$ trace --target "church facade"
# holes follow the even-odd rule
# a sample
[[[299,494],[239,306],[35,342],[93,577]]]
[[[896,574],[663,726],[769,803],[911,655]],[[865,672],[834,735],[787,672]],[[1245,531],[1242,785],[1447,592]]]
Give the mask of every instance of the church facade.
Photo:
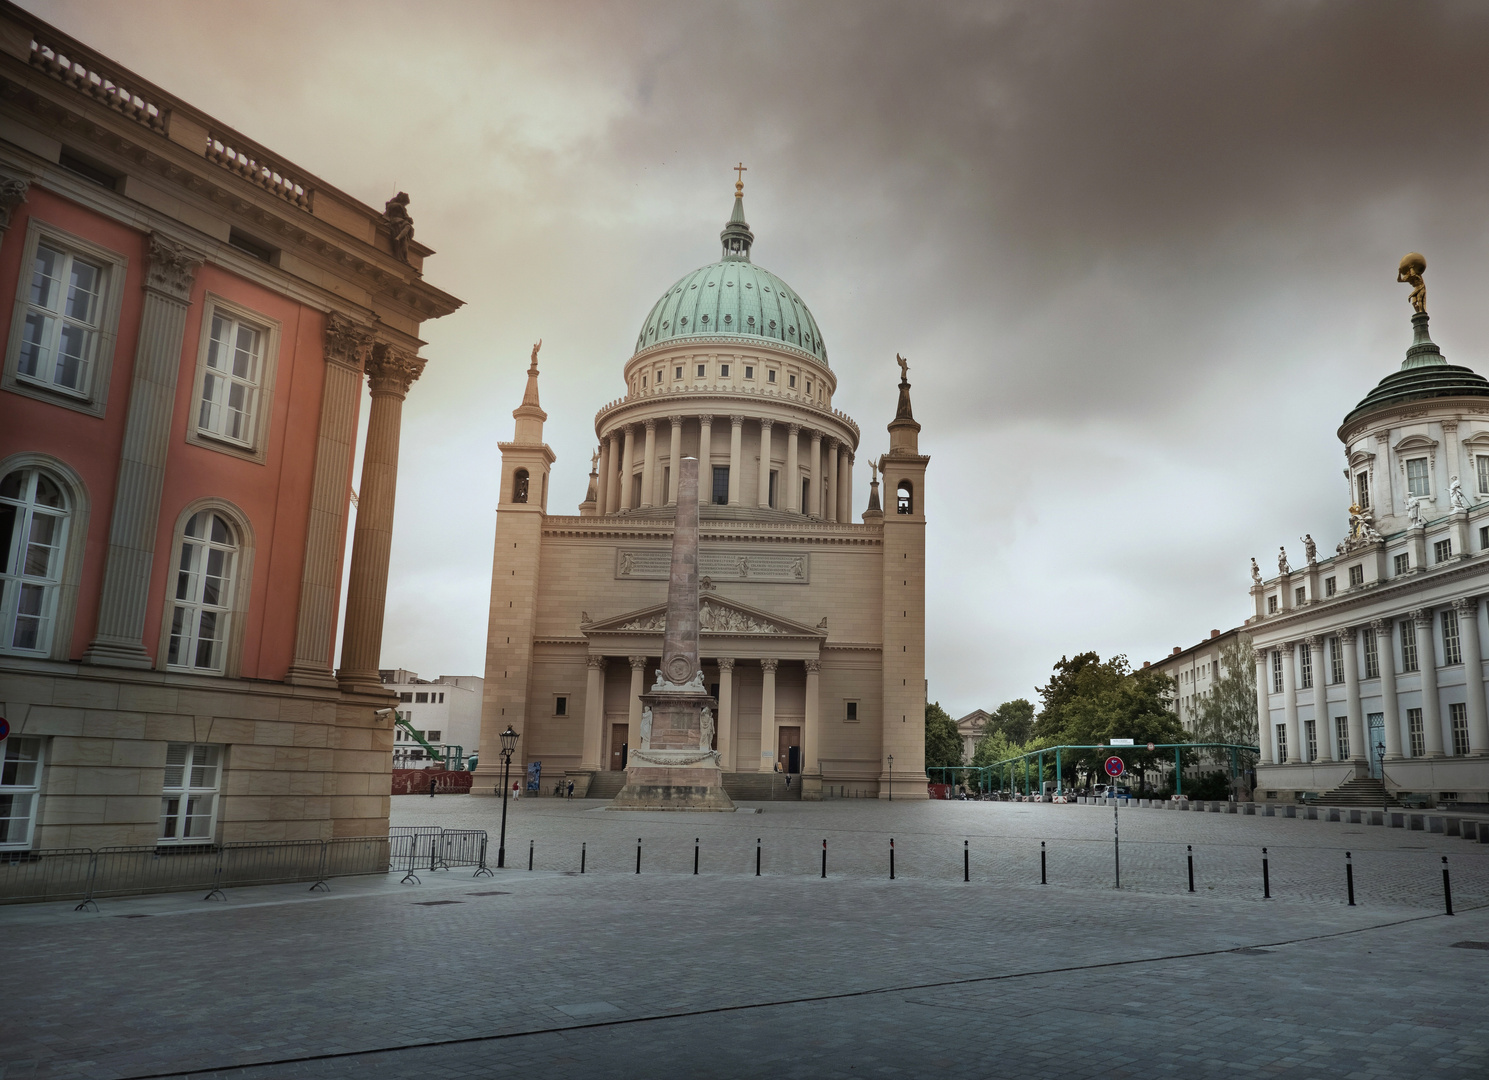
[[[546,790],[562,775],[576,780],[576,794],[607,795],[622,782],[629,749],[640,746],[641,694],[660,662],[680,460],[700,458],[700,626],[705,683],[720,703],[715,738],[730,789],[759,791],[759,773],[796,775],[801,798],[887,796],[924,798],[924,484],[928,459],[920,454],[904,362],[888,451],[871,466],[884,477],[886,507],[880,508],[877,477],[857,522],[852,474],[860,442],[859,425],[832,405],[837,383],[820,330],[797,291],[750,260],[754,237],[745,220],[739,184],[732,216],[722,234],[722,258],[679,279],[649,311],[622,373],[626,393],[597,411],[597,447],[578,514],[549,513],[555,455],[544,443],[536,347],[512,442],[500,443],[502,476],[496,527],[477,792],[501,776],[498,734],[509,725],[520,734],[512,775],[539,761]]]

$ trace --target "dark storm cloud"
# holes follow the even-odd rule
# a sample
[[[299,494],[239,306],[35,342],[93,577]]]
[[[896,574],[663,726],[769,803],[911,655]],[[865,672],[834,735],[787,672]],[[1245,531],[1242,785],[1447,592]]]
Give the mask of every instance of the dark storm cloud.
[[[866,491],[865,460],[885,448],[897,350],[910,357],[923,447],[929,454],[931,691],[957,713],[1029,693],[1059,655],[1089,648],[1150,658],[1246,616],[1246,558],[1311,530],[1327,550],[1344,527],[1337,422],[1402,356],[1409,312],[1394,266],[1406,250],[1424,250],[1434,333],[1452,360],[1488,370],[1489,206],[1489,6],[1477,3],[1040,3],[1013,4],[364,4],[34,3],[34,9],[143,74],[375,206],[399,187],[412,192],[419,236],[440,250],[428,273],[470,306],[427,329],[429,366],[407,405],[385,661],[423,671],[480,670],[496,439],[508,437],[531,341],[545,337],[543,388],[559,512],[582,497],[595,409],[622,391],[618,374],[646,309],[678,275],[715,257],[736,160],[743,159],[757,257],[811,302],[841,381],[837,403],[863,425],[857,492]]]

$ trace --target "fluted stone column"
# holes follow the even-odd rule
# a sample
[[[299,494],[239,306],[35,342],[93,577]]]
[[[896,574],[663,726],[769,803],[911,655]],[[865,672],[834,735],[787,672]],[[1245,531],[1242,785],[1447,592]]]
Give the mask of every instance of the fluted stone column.
[[[757,506],[761,508],[769,508],[769,484],[771,460],[771,441],[773,421],[769,419],[763,419],[759,421],[760,431],[760,461],[757,491]]]
[[[1402,730],[1396,683],[1395,670],[1394,638],[1392,620],[1378,620],[1371,623],[1376,636],[1376,651],[1380,670],[1385,751],[1384,760],[1389,761],[1402,759]]]
[[[742,427],[744,420],[743,415],[731,415],[730,420],[731,425],[728,505],[733,506],[740,505],[742,461]]]
[[[836,522],[838,505],[837,479],[839,470],[839,444],[837,438],[828,438],[827,443],[827,452],[824,473],[824,482],[830,482],[831,490],[823,490],[824,515],[829,522]]]
[[[581,771],[598,771],[601,767],[604,707],[604,677],[607,661],[603,655],[588,655],[587,660],[587,677],[583,737],[579,767]]]
[[[1325,677],[1325,637],[1313,635],[1305,640],[1305,647],[1310,648],[1313,677],[1313,695],[1315,734],[1318,748],[1318,760],[1332,760],[1336,757],[1332,749],[1332,720],[1328,715],[1327,692],[1327,681]]]
[[[675,506],[678,498],[678,489],[682,452],[681,448],[683,417],[678,415],[668,417],[670,432],[670,444],[667,501],[667,506]]]
[[[806,675],[802,747],[803,751],[802,774],[820,775],[820,665],[820,659],[806,659],[804,663]]]
[[[781,498],[782,508],[792,513],[801,513],[805,511],[801,503],[799,469],[799,438],[801,426],[791,422],[788,426],[788,436],[785,474],[782,479],[782,493]]]
[[[699,461],[699,499],[702,505],[713,501],[713,467],[711,458],[712,448],[712,415],[704,414],[699,417],[700,426]]]
[[[721,656],[718,660],[720,686],[719,695],[719,706],[716,731],[716,748],[720,755],[720,766],[725,771],[733,771],[736,767],[734,709],[734,696],[733,691],[735,659]]]
[[[1346,626],[1339,631],[1343,655],[1346,697],[1347,727],[1350,744],[1350,759],[1358,765],[1368,761],[1369,755],[1368,741],[1364,728],[1360,686],[1356,627]]]
[[[144,286],[145,291],[124,427],[95,637],[84,654],[85,663],[148,669],[153,662],[143,640],[167,455],[172,438],[171,423],[182,362],[186,318],[195,274],[205,257],[164,236],[151,233]]]
[[[1269,765],[1273,763],[1273,745],[1274,731],[1270,715],[1269,701],[1270,687],[1268,667],[1268,653],[1259,650],[1256,654],[1256,692],[1258,725],[1259,765]]]
[[[852,522],[852,489],[853,455],[845,445],[841,453],[838,478],[838,521],[843,522]]]
[[[811,437],[809,471],[810,480],[807,513],[810,518],[820,518],[822,506],[821,469],[822,431],[812,430]]]
[[[618,429],[609,435],[610,452],[609,457],[609,473],[606,484],[606,513],[613,514],[619,511],[621,494],[620,472],[623,458],[622,433]]]
[[[643,704],[640,696],[644,690],[644,679],[647,656],[628,656],[631,669],[630,694],[628,701],[628,733],[627,737],[628,753],[641,748],[640,723]]]
[[[1470,754],[1478,755],[1489,754],[1489,721],[1486,717],[1486,707],[1481,645],[1478,618],[1478,597],[1467,597],[1454,600],[1453,605],[1458,617],[1461,648],[1465,673],[1468,734]]]
[[[635,425],[627,424],[624,428],[624,443],[620,484],[620,511],[628,511],[632,509],[633,477],[635,459]]]
[[[761,663],[763,678],[761,714],[761,754],[756,767],[757,771],[773,771],[778,740],[775,725],[776,701],[776,675],[779,662],[778,658],[762,658]],[[772,755],[767,759],[765,755],[768,752]]]
[[[1412,611],[1412,618],[1416,629],[1418,661],[1421,676],[1424,741],[1425,757],[1432,758],[1444,756],[1444,742],[1437,679],[1435,619],[1433,608],[1423,608]]]
[[[371,402],[348,587],[341,665],[337,676],[343,690],[386,693],[378,676],[394,513],[402,404],[408,390],[423,370],[425,361],[413,353],[381,343],[375,347],[367,366]]]
[[[656,479],[656,418],[649,418],[644,421],[645,439],[642,466],[642,487],[640,507],[644,509],[654,506]]]
[[[602,438],[600,444],[600,454],[597,465],[598,480],[597,499],[597,512],[603,514],[608,512],[609,477],[611,463],[610,442],[609,438]]]
[[[1288,763],[1306,760],[1306,755],[1300,751],[1298,712],[1296,698],[1296,642],[1286,642],[1282,649],[1284,701],[1284,723]]]
[[[333,651],[348,509],[350,476],[353,465],[362,376],[375,344],[372,328],[333,313],[328,317],[324,339],[325,372],[299,601],[294,655],[286,682],[335,687]]]

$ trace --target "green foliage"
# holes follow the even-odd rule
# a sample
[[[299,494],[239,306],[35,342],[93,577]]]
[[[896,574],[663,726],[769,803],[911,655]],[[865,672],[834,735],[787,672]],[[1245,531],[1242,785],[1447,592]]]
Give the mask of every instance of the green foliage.
[[[962,741],[955,722],[938,703],[927,703],[925,711],[925,763],[927,767],[950,766],[959,766],[963,764]]]
[[[984,723],[982,731],[983,735],[995,732],[1000,733],[1012,744],[1022,744],[1028,742],[1032,735],[1035,716],[1034,705],[1026,699],[1019,698],[1002,703],[993,712],[989,720]]]
[[[1204,699],[1196,722],[1195,737],[1197,741],[1258,745],[1255,650],[1249,635],[1239,634],[1232,641],[1222,646],[1220,658],[1221,676],[1208,697]],[[1242,770],[1252,768],[1257,755],[1241,752],[1238,756]]]
[[[1135,745],[1118,751],[1130,771],[1172,762],[1172,751],[1147,751],[1144,744],[1180,743],[1190,741],[1182,725],[1166,706],[1174,684],[1170,678],[1150,669],[1133,671],[1122,654],[1102,662],[1097,652],[1086,652],[1071,659],[1064,657],[1056,664],[1049,684],[1038,689],[1043,703],[1034,730],[1044,744],[1109,744],[1112,738],[1133,738]],[[1103,750],[1069,751],[1068,760],[1095,773],[1106,754]]]

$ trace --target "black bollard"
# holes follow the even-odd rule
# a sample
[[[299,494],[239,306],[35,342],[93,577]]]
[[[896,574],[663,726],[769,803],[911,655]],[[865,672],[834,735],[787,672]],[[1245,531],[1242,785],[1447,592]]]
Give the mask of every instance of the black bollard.
[[[1352,864],[1352,857],[1351,853],[1346,851],[1346,874],[1348,906],[1356,906],[1354,891],[1353,873]]]
[[[1269,870],[1268,866],[1267,849],[1264,847],[1262,851],[1262,863],[1264,886],[1264,898],[1270,898]]]
[[[1187,849],[1188,875],[1188,891],[1192,893],[1195,891],[1194,882],[1194,872],[1192,850],[1192,844],[1186,845]]]
[[[1446,856],[1442,856],[1442,870],[1445,910],[1446,915],[1450,916],[1454,916],[1449,875],[1448,861]]]
[[[587,849],[587,842],[582,842],[581,849],[581,856],[580,875],[585,873]]]
[[[1046,842],[1041,841],[1041,885],[1047,885],[1047,861]]]
[[[699,869],[699,846],[700,838],[695,838],[695,853],[693,871],[694,876],[698,875]]]
[[[636,865],[635,872],[638,876],[641,869],[641,838],[638,837],[636,855]]]
[[[528,870],[532,872],[534,865],[534,847],[535,841],[530,840],[529,863]]]
[[[964,882],[970,882],[970,861],[968,841],[964,839]]]
[[[889,866],[890,874],[890,880],[895,880],[895,869],[894,842],[893,838],[890,838]]]
[[[821,878],[824,879],[827,877],[827,841],[824,837],[822,844],[822,861]]]
[[[756,864],[755,871],[755,876],[761,876],[761,838],[757,838]]]

